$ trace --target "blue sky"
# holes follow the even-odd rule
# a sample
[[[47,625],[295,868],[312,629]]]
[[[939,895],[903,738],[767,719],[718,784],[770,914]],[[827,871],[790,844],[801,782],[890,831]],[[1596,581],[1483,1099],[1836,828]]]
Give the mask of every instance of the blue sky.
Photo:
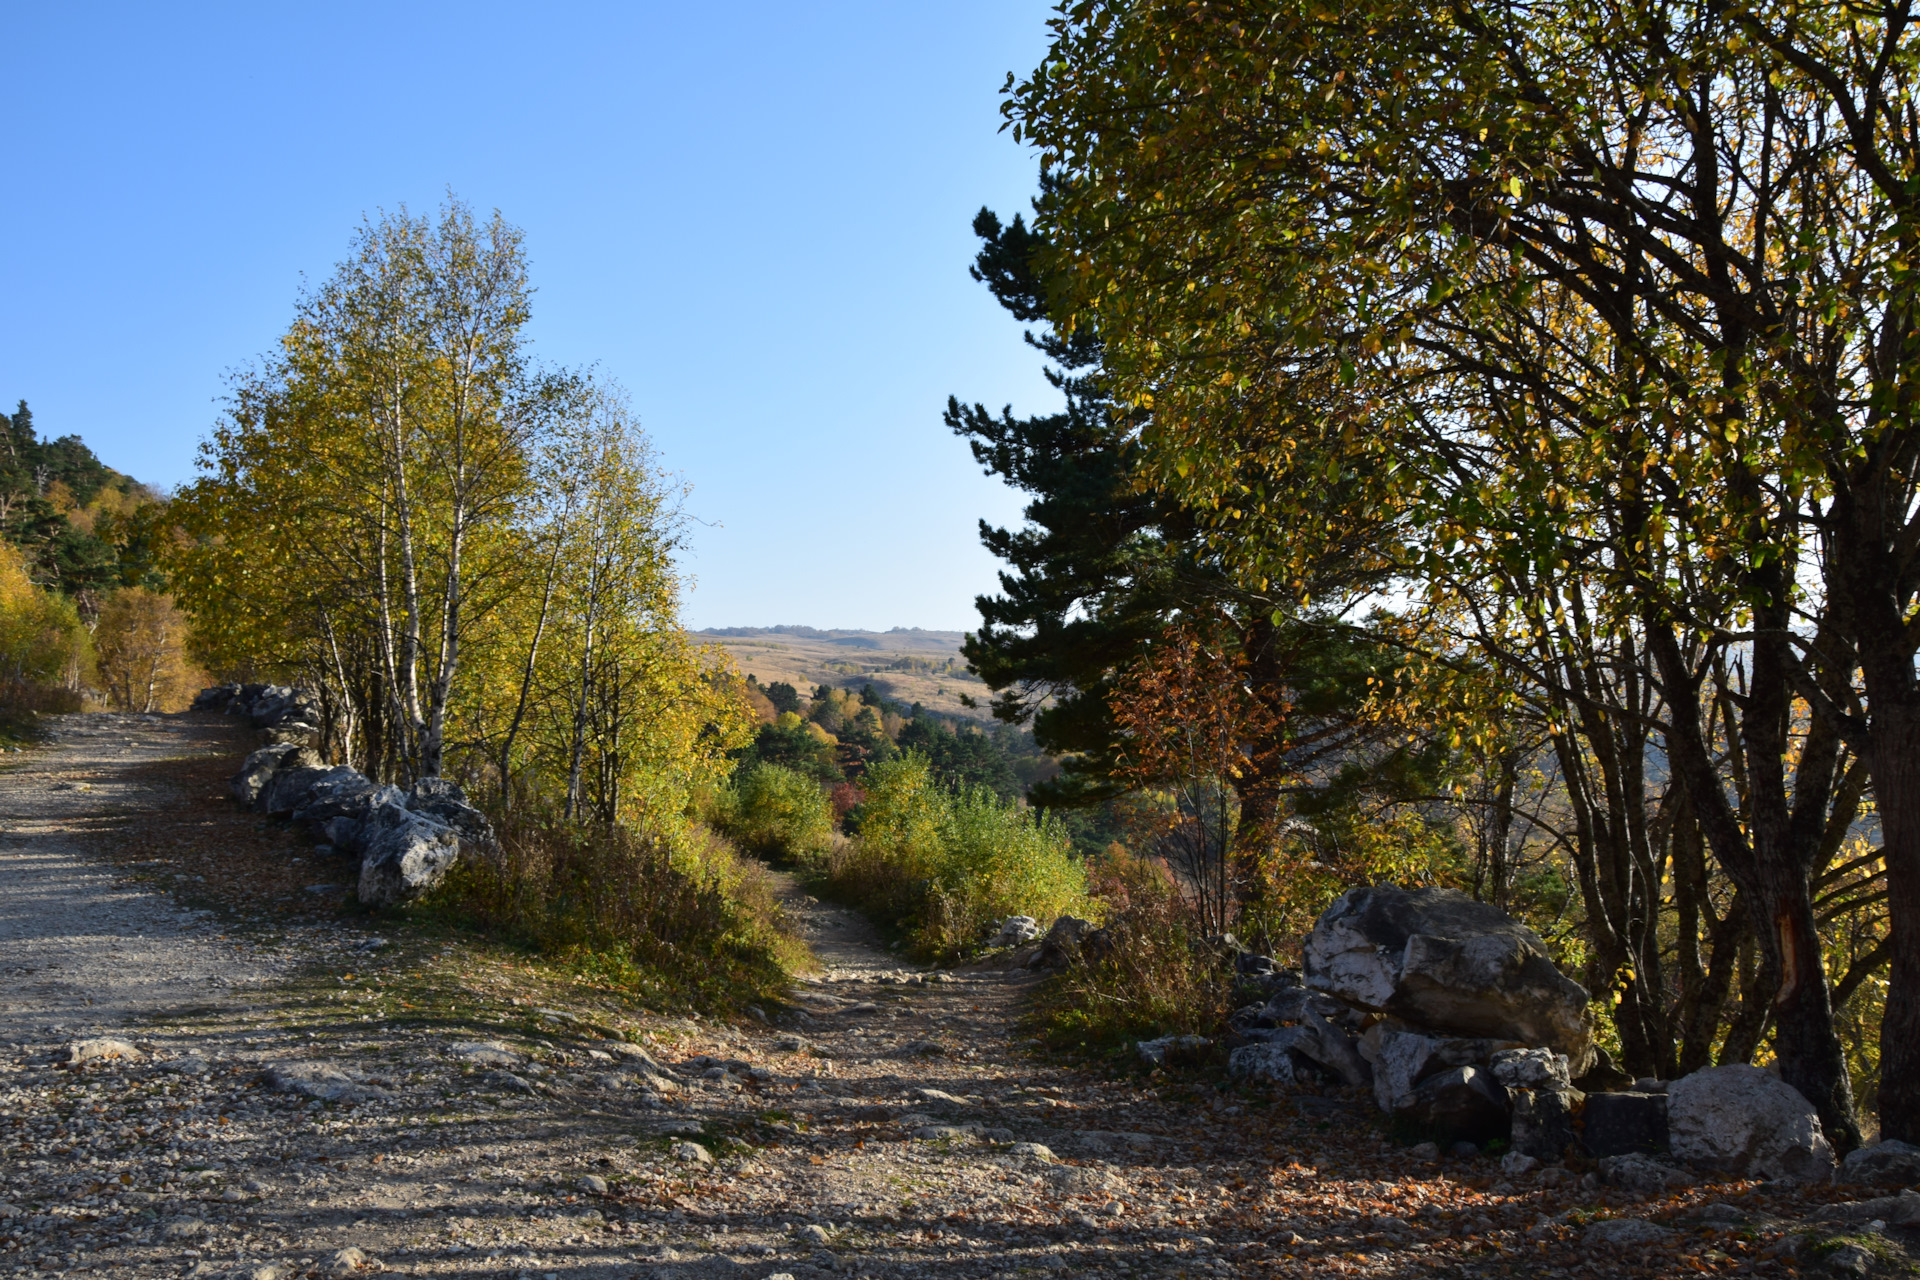
[[[946,395],[1037,408],[1055,401],[1014,324],[967,275],[974,210],[1023,208],[1034,187],[1032,157],[997,130],[1000,83],[1042,55],[1048,6],[1036,0],[797,4],[9,5],[0,14],[8,102],[0,121],[0,400],[28,399],[43,434],[81,434],[111,466],[164,486],[186,481],[230,371],[269,347],[288,320],[303,278],[327,275],[362,214],[387,206],[435,207],[449,189],[525,229],[536,283],[535,353],[558,364],[595,364],[625,385],[666,462],[692,482],[700,529],[686,566],[700,583],[687,602],[690,625],[972,626],[972,596],[993,586],[994,563],[976,543],[975,521],[1017,519],[1018,497],[982,475],[939,420]]]

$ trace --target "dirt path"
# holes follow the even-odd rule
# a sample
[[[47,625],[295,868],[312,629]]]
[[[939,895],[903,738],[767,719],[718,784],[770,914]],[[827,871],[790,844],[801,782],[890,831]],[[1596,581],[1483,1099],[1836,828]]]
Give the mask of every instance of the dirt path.
[[[232,940],[217,913],[184,906],[141,869],[162,865],[144,861],[142,817],[176,809],[185,801],[180,780],[154,776],[153,765],[198,756],[227,760],[235,748],[230,725],[186,718],[102,714],[49,717],[49,742],[0,773],[0,1003],[0,1040],[63,1030],[81,1033],[120,1025],[284,975],[302,956],[299,945],[261,948]]]
[[[934,975],[900,967],[856,916],[784,889],[825,968],[755,1023],[664,1016],[503,950],[402,919],[372,920],[339,907],[338,873],[273,826],[235,813],[212,795],[241,743],[219,722],[101,717],[67,722],[56,745],[1,781],[5,965],[35,970],[6,994],[18,1049],[0,1063],[0,1272],[25,1280],[71,1275],[289,1280],[379,1269],[448,1280],[568,1280],[1126,1276],[1614,1274],[1643,1259],[1582,1248],[1576,1217],[1601,1203],[1558,1178],[1502,1184],[1490,1160],[1421,1162],[1387,1145],[1359,1100],[1217,1092],[1211,1078],[1110,1080],[1032,1059],[1016,1022],[1031,976],[981,969]],[[1710,1225],[1690,1270],[1767,1269],[1764,1198],[1741,1200],[1745,1238]],[[136,1056],[63,1066],[77,1031],[117,1031]],[[1612,1211],[1679,1216],[1705,1189],[1646,1206],[1617,1197]],[[193,918],[168,902],[218,885],[221,916]],[[187,808],[177,823],[142,808],[173,797]]]

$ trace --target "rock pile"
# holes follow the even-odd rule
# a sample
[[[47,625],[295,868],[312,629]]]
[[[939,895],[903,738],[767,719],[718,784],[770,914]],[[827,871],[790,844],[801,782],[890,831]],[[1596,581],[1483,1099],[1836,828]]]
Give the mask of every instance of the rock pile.
[[[248,684],[205,689],[194,701],[193,708],[245,716],[271,740],[248,756],[231,781],[232,795],[243,806],[305,825],[325,840],[328,851],[358,864],[358,900],[369,906],[395,906],[410,901],[440,882],[463,851],[492,854],[498,846],[486,816],[468,802],[459,786],[443,778],[420,778],[409,790],[374,782],[347,765],[328,766],[316,749],[319,733],[312,699],[302,691],[282,686]]]
[[[1346,892],[1315,923],[1297,972],[1245,951],[1234,958],[1238,988],[1260,999],[1232,1015],[1228,1073],[1243,1082],[1281,1086],[1366,1086],[1403,1136],[1445,1147],[1505,1140],[1509,1161],[1530,1168],[1575,1154],[1600,1161],[1603,1177],[1630,1189],[1692,1181],[1688,1171],[1810,1182],[1832,1177],[1835,1160],[1811,1103],[1776,1076],[1746,1065],[1708,1068],[1677,1081],[1628,1080],[1594,1043],[1586,991],[1556,968],[1540,938],[1513,916],[1454,891],[1374,886]],[[1859,1181],[1880,1180],[1912,1163],[1903,1149],[1857,1162]],[[1166,1057],[1166,1041],[1140,1046],[1147,1061]]]

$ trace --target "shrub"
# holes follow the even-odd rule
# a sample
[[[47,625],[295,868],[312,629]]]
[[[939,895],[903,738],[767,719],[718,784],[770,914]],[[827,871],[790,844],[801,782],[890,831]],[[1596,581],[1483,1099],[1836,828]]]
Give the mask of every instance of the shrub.
[[[697,825],[673,837],[623,828],[568,823],[553,815],[520,812],[497,819],[501,853],[496,859],[464,858],[424,908],[462,926],[478,928],[596,972],[659,1004],[726,1010],[783,992],[806,952],[782,927],[781,913],[764,866],[738,855],[721,837]]]
[[[1008,915],[1025,914],[1044,920],[1087,908],[1085,869],[1072,855],[1071,842],[1060,825],[1001,800],[983,788],[942,789],[935,783],[926,757],[910,754],[873,766],[863,779],[867,798],[857,811],[859,837],[836,848],[830,869],[831,887],[903,934],[913,953],[925,959],[953,960],[978,945],[990,926]]]
[[[757,763],[744,768],[716,797],[711,816],[724,834],[744,850],[763,857],[786,858],[809,866],[823,863],[832,842],[834,815],[831,800],[813,778],[781,764]]]
[[[1206,942],[1190,903],[1180,895],[1164,864],[1135,857],[1116,844],[1089,866],[1090,891],[1105,909],[1105,928],[1111,943],[1053,978],[1037,996],[1031,1017],[1034,1028],[1050,1047],[1093,1056],[1130,1054],[1133,1041],[1173,1034],[1210,1034],[1219,1031],[1232,1007],[1232,970]]]

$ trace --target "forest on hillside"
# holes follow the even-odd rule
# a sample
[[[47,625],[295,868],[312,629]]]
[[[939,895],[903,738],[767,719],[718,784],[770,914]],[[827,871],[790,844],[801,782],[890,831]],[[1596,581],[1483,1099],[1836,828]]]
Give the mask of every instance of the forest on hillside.
[[[185,621],[166,594],[160,559],[167,533],[163,495],[103,464],[76,434],[42,440],[26,400],[10,414],[0,414],[0,738],[16,738],[29,727],[22,718],[40,710],[76,710],[90,691],[125,709],[177,709],[196,676],[186,655]]]

